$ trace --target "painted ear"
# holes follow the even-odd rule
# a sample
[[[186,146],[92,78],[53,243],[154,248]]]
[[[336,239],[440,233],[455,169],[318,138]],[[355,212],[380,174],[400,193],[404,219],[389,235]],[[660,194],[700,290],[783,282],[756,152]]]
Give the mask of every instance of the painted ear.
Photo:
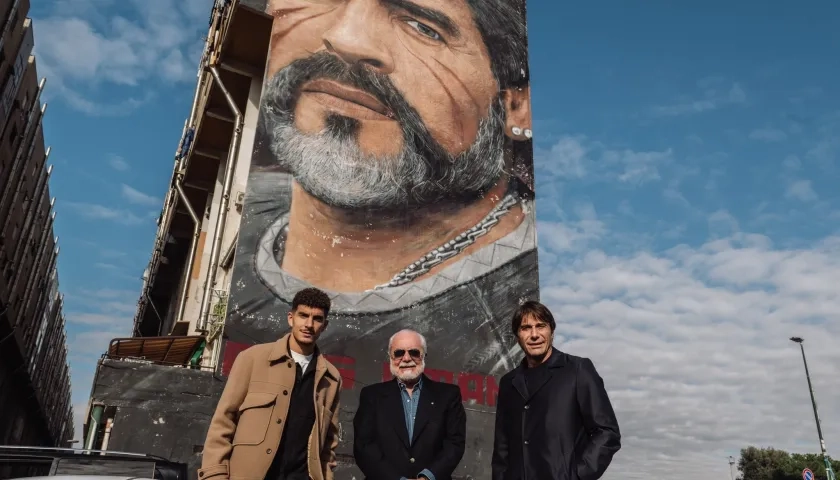
[[[505,132],[508,137],[516,141],[524,141],[532,139],[532,122],[531,113],[530,90],[529,86],[523,87],[515,87],[505,90],[503,99],[506,112],[506,119]]]

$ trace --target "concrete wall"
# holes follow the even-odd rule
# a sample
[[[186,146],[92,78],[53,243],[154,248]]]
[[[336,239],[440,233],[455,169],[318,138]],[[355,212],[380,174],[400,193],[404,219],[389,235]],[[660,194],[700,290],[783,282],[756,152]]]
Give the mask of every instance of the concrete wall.
[[[107,450],[143,453],[161,456],[172,461],[187,463],[191,480],[196,479],[208,425],[224,386],[224,380],[207,371],[105,359],[99,364],[92,389],[91,404],[100,404],[116,408]]]

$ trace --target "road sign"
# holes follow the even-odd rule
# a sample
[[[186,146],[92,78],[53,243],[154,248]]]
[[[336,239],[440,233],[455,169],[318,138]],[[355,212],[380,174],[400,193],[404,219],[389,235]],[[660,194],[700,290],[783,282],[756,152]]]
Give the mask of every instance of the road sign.
[[[813,472],[809,469],[805,468],[802,473],[803,480],[814,480],[814,476]]]

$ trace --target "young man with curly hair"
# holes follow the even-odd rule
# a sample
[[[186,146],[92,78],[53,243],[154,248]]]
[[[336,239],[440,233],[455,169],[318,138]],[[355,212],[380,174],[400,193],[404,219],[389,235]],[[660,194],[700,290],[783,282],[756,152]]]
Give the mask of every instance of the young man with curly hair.
[[[341,378],[337,369],[318,352],[317,340],[327,327],[331,300],[324,292],[315,288],[307,288],[296,293],[288,318],[290,331],[275,342],[256,345],[240,353],[235,360],[226,385],[210,424],[198,478],[272,480],[332,480],[335,466],[335,449],[338,443],[338,412]]]

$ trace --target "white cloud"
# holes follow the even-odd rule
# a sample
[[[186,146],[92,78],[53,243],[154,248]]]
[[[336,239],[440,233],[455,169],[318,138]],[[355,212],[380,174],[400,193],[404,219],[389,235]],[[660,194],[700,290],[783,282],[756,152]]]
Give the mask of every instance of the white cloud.
[[[131,316],[124,315],[125,311],[120,315],[101,313],[68,312],[66,315],[69,323],[99,327],[108,326],[123,325],[130,324],[132,320]]]
[[[840,120],[831,126],[822,127],[826,130],[822,133],[822,137],[806,152],[805,157],[810,161],[816,162],[824,172],[836,174],[837,170],[837,158],[840,157]]]
[[[588,150],[584,145],[585,137],[581,136],[566,135],[562,137],[546,151],[538,148],[534,155],[543,157],[542,161],[535,159],[535,163],[544,166],[552,173],[554,177],[565,178],[580,178],[586,175],[587,171],[585,166]]]
[[[724,81],[721,77],[713,77],[699,81],[698,85],[703,89],[702,96],[686,96],[673,103],[653,107],[650,112],[656,117],[667,117],[691,115],[712,111],[729,106],[742,104],[747,101],[746,93],[740,83],[733,83],[727,89],[721,85]]]
[[[801,169],[802,165],[801,161],[797,156],[793,155],[788,155],[783,162],[783,167],[788,170],[792,171],[796,171]]]
[[[124,298],[133,296],[137,294],[137,292],[130,290],[122,290],[106,288],[93,290],[87,290],[83,289],[79,292],[78,297],[83,298],[89,298],[94,301],[98,302],[104,299]]]
[[[538,226],[541,235],[540,240],[540,245],[546,247],[547,251],[556,254],[562,253],[564,254],[578,252],[587,244],[601,238],[605,229],[604,224],[597,220],[582,220],[574,222],[561,222],[539,221]]]
[[[129,211],[105,206],[97,204],[78,202],[68,202],[66,205],[84,218],[92,220],[104,220],[128,226],[132,226],[146,224],[151,221],[144,219]]]
[[[141,81],[161,75],[160,64],[178,50],[186,40],[184,31],[172,23],[179,16],[173,11],[170,19],[160,23],[137,23],[118,16],[112,17],[107,29],[97,30],[89,21],[75,17],[52,17],[38,20],[39,53],[55,74],[64,81],[111,82],[120,85],[137,86]],[[186,61],[180,56],[181,63]],[[149,2],[150,5],[161,2]]]
[[[661,178],[658,169],[659,165],[668,161],[671,157],[673,151],[669,150],[660,152],[636,152],[629,150],[625,150],[620,152],[612,151],[606,152],[604,156],[604,160],[609,161],[613,160],[618,164],[623,165],[623,172],[619,174],[618,179],[623,182],[640,184],[649,181],[659,180]]]
[[[739,232],[739,223],[735,217],[726,210],[719,210],[708,216],[708,223],[710,231],[716,234],[722,234],[724,237]]]
[[[109,104],[95,101],[88,98],[68,88],[63,85],[59,84],[56,89],[61,93],[62,98],[73,108],[90,116],[99,117],[122,117],[130,115],[138,109],[150,101],[154,96],[153,92],[148,92],[141,98],[130,98],[114,103]]]
[[[734,104],[740,104],[746,102],[746,94],[740,84],[734,83],[730,89],[726,97],[727,103]]]
[[[72,291],[65,296],[66,305],[73,305],[65,309],[68,329],[68,344],[73,392],[75,439],[81,439],[83,422],[97,361],[102,354],[106,352],[112,339],[130,336],[133,326],[133,314],[136,307],[138,291],[105,288],[96,290],[82,289]]]
[[[106,289],[90,290],[82,289],[65,295],[69,305],[74,305],[73,309],[68,311],[66,315],[68,322],[75,324],[101,327],[105,326],[112,330],[116,328],[126,328],[132,324],[139,293],[138,291],[128,290]]]
[[[809,180],[798,180],[791,183],[788,187],[786,193],[786,197],[805,202],[817,201],[818,197],[813,189]]]
[[[121,270],[119,269],[121,268],[116,265],[109,263],[101,262],[97,262],[93,264],[94,267],[99,268],[105,270],[111,270],[116,271]]]
[[[582,135],[564,135],[548,149],[535,148],[535,164],[538,171],[537,176],[541,183],[549,184],[553,182],[585,178],[595,180],[607,180],[638,185],[661,179],[659,168],[672,161],[673,153],[671,149],[660,151],[636,151],[624,148],[614,148],[597,141],[593,141]]]
[[[756,129],[751,132],[749,136],[750,139],[768,142],[778,142],[787,139],[787,134],[783,131],[778,129],[770,128],[763,128],[759,129]]]
[[[161,206],[162,200],[150,195],[145,194],[125,184],[121,184],[121,194],[126,200],[136,205],[149,206]]]
[[[116,155],[111,155],[108,161],[109,165],[114,169],[118,171],[126,171],[131,167],[128,163],[123,157]]]
[[[168,83],[193,80],[203,36],[206,32],[207,22],[196,22],[201,10],[208,19],[212,2],[208,0],[191,0],[187,2],[177,2],[173,0],[135,1],[128,3],[135,8],[130,18],[123,17],[125,3],[111,0],[62,0],[57,2],[52,16],[34,19],[38,40],[37,52],[40,72],[50,78],[48,92],[53,91],[71,106],[90,115],[126,115],[152,99],[150,82],[161,81]],[[125,87],[125,98],[103,102],[96,100],[97,87],[108,84]]]
[[[834,381],[840,357],[833,343],[840,333],[840,289],[840,237],[832,237],[800,249],[778,248],[765,236],[738,233],[694,247],[682,245],[662,253],[638,251],[625,255],[611,255],[592,246],[579,245],[578,252],[570,256],[565,244],[553,241],[556,231],[581,230],[574,226],[541,226],[540,235],[541,296],[558,318],[557,345],[563,351],[592,358],[604,378],[620,422],[624,445],[604,478],[610,480],[665,478],[677,471],[688,480],[729,477],[726,457],[749,445],[772,446],[800,452],[814,443],[813,419],[799,350],[787,339],[795,334],[804,338],[827,439],[840,437],[840,404],[830,401],[840,395],[840,383]]]

